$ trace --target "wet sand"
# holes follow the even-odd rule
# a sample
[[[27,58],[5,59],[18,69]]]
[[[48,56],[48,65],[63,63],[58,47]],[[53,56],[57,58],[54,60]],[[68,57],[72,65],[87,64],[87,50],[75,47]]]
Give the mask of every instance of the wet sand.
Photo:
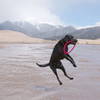
[[[74,77],[74,80],[70,80],[66,78],[60,70],[58,70],[59,76],[64,85],[60,86],[59,85],[55,76],[49,68],[40,68],[35,64],[36,62],[41,63],[47,63],[49,60],[52,50],[54,44],[48,43],[44,44],[7,44],[7,47],[3,48],[0,48],[0,100],[100,100],[100,45],[77,45],[77,47],[71,54],[73,58],[74,58],[76,62],[78,67],[74,68],[66,59],[62,61],[65,67],[68,74],[69,75]]]

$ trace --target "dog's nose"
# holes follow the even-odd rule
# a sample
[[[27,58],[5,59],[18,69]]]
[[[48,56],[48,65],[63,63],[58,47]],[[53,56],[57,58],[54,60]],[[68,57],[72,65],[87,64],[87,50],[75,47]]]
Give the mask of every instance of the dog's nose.
[[[78,40],[75,40],[75,42],[78,42]]]

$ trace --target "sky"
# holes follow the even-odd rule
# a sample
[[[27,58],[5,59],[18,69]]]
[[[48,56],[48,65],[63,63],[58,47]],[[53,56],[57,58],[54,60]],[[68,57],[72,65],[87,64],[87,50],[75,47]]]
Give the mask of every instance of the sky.
[[[72,25],[78,27],[84,27],[89,26],[100,25],[100,0],[0,0],[0,22],[7,21],[5,20],[16,21],[28,21],[34,24],[35,23],[47,23],[55,25]]]

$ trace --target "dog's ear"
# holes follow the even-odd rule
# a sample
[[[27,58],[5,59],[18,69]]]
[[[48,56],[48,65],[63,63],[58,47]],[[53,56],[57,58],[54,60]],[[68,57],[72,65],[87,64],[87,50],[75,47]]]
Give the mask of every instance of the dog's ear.
[[[66,41],[66,36],[64,37],[60,40],[60,43],[64,44]]]
[[[65,36],[66,41],[67,40],[72,40],[74,37],[72,35],[68,34]]]
[[[64,37],[61,41],[60,39],[60,43],[63,44],[64,44]]]
[[[64,44],[67,40],[68,42],[69,35],[65,35],[60,41],[60,43]]]
[[[64,38],[68,39],[70,36],[68,33],[67,36],[66,34]]]
[[[69,37],[68,33],[66,36],[65,34],[65,37]]]
[[[65,35],[65,37],[63,39],[64,43],[65,42],[69,40],[69,35]]]

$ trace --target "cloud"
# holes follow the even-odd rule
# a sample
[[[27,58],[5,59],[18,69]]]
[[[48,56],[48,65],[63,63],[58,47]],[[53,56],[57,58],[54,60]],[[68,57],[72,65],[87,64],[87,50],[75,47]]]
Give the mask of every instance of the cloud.
[[[58,16],[54,13],[52,11],[50,8],[54,7],[52,5],[53,0],[51,3],[51,0],[0,0],[0,22],[7,20],[15,21],[18,20],[25,21],[23,20],[30,21],[32,23],[42,23],[57,24],[62,24],[62,22]]]
[[[96,22],[96,25],[99,26],[100,26],[100,22]]]
[[[72,17],[66,14],[68,14],[67,12],[71,13],[70,12],[70,10],[75,9],[73,8],[79,7],[76,5],[81,5],[85,4],[84,5],[88,3],[92,5],[93,4],[98,3],[99,5],[100,1],[100,0],[0,0],[0,22],[7,20],[15,21],[18,20],[25,21],[23,20],[30,21],[32,23],[44,23],[55,24],[53,25],[58,24],[63,25],[61,24],[66,23],[67,25],[67,20],[68,18],[66,17]],[[76,15],[75,15],[73,16],[78,16]]]

